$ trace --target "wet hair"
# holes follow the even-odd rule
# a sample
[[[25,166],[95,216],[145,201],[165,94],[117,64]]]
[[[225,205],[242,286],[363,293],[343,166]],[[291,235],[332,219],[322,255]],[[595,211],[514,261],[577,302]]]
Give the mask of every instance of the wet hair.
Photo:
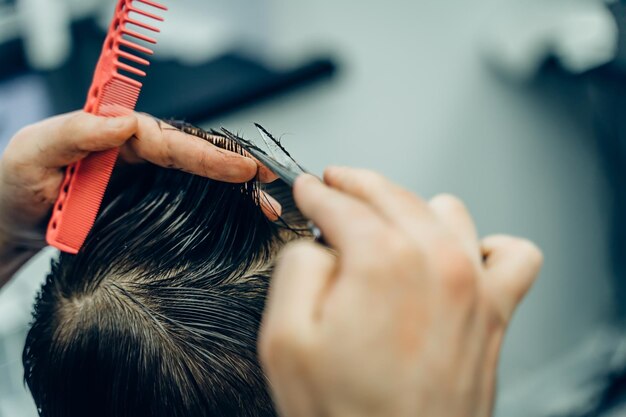
[[[242,184],[229,184],[152,166],[128,169],[108,191],[102,211],[81,251],[75,256],[63,254],[55,261],[36,301],[32,327],[28,334],[23,355],[25,379],[42,417],[185,417],[212,416],[247,417],[276,416],[265,378],[257,359],[256,340],[275,254],[286,241],[296,237],[295,229],[268,220],[259,208],[259,185],[255,180]],[[284,198],[289,194],[285,184],[275,184],[272,195],[279,195],[288,216],[294,205]]]

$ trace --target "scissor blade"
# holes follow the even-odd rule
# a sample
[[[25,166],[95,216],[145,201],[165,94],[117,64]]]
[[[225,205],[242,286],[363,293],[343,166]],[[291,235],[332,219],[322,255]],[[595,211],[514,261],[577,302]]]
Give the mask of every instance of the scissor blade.
[[[231,140],[235,142],[249,153],[286,183],[292,187],[296,179],[302,172],[293,170],[283,165],[278,161],[270,156],[251,142],[237,136],[233,134],[225,128],[221,128],[222,132]]]
[[[235,135],[226,129],[222,127],[221,130],[226,137],[240,146],[259,161],[292,188],[298,176],[307,172],[298,165],[283,148],[276,144],[284,156],[295,164],[295,169],[287,167],[251,142]],[[327,246],[320,229],[310,220],[308,227],[317,242]],[[267,143],[264,132],[261,133],[262,138]],[[260,128],[261,131],[265,129]]]
[[[247,149],[250,154],[256,158],[265,166],[291,187],[293,186],[297,177],[302,173],[298,171],[298,173],[284,166],[273,158],[266,154],[258,151],[257,149],[251,148]]]
[[[257,123],[254,124],[258,131],[262,139],[270,151],[273,157],[284,166],[294,171],[298,171],[302,173],[308,172],[302,168],[291,156],[279,143],[276,139],[274,139],[271,135],[264,127]]]
[[[255,124],[255,128],[256,127],[263,141],[270,152],[271,156],[278,160],[282,159],[284,156],[281,150],[276,144],[262,128],[257,124]]]

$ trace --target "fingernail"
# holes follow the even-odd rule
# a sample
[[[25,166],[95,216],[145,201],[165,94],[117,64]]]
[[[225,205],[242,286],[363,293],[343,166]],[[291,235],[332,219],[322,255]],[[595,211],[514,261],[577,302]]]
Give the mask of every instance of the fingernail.
[[[271,220],[277,220],[282,213],[282,207],[280,203],[270,195],[264,192],[261,196],[261,205],[266,208],[265,212],[267,217]]]

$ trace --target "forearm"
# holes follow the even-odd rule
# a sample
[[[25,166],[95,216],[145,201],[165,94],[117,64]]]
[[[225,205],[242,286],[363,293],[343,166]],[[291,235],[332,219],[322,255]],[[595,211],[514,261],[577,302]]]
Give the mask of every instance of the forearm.
[[[45,241],[43,235],[36,233],[24,233],[19,236],[10,233],[0,228],[0,289],[4,286],[19,269],[43,248],[45,247]]]
[[[6,172],[23,172],[25,168],[17,166],[7,170],[4,157],[0,161],[0,290],[20,268],[42,249],[46,246],[45,237],[45,224],[42,219],[49,210],[47,206],[42,206],[42,197],[38,187],[28,186],[21,186],[7,178]]]

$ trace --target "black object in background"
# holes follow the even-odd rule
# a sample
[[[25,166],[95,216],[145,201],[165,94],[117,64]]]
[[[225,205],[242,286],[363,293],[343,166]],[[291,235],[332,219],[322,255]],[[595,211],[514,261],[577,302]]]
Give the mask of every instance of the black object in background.
[[[589,98],[593,113],[599,148],[610,186],[612,210],[610,227],[611,239],[611,258],[614,280],[614,297],[619,319],[626,324],[626,159],[626,1],[620,1],[608,5],[618,27],[618,46],[616,56],[612,62],[585,75]],[[626,388],[624,388],[624,398],[626,398]]]
[[[190,122],[206,121],[223,114],[311,83],[331,78],[338,69],[332,59],[325,57],[313,59],[299,66],[283,71],[273,69],[240,53],[234,51],[197,66],[184,66],[175,61],[161,61],[150,56],[151,65],[147,68],[148,76],[140,80],[144,85],[136,109],[163,118],[183,118]],[[46,74],[55,114],[83,107],[87,91],[90,85],[94,69],[99,56],[104,35],[92,21],[82,21],[73,26],[74,47],[71,57],[61,69]]]
[[[142,90],[137,107],[140,111],[145,111],[158,117],[175,117],[184,118],[191,122],[204,121],[225,113],[293,89],[324,79],[330,78],[335,72],[335,64],[329,59],[315,59],[295,68],[282,72],[272,70],[253,60],[235,53],[220,57],[198,67],[184,67],[174,62],[160,62],[152,68]]]
[[[14,39],[0,44],[0,80],[8,78],[20,73],[27,71],[26,56],[25,58],[23,43],[21,39]]]
[[[610,188],[610,207],[609,220],[611,261],[614,304],[616,308],[615,319],[622,325],[626,325],[626,115],[626,0],[620,0],[606,5],[613,16],[618,29],[618,42],[616,54],[611,61],[581,74],[573,74],[565,72],[563,67],[555,64],[554,60],[548,62],[543,71],[543,77],[547,74],[575,83],[577,89],[584,94],[586,113],[592,117],[596,142],[604,171]],[[626,405],[626,370],[623,379],[623,398]],[[600,416],[600,413],[592,415]]]

